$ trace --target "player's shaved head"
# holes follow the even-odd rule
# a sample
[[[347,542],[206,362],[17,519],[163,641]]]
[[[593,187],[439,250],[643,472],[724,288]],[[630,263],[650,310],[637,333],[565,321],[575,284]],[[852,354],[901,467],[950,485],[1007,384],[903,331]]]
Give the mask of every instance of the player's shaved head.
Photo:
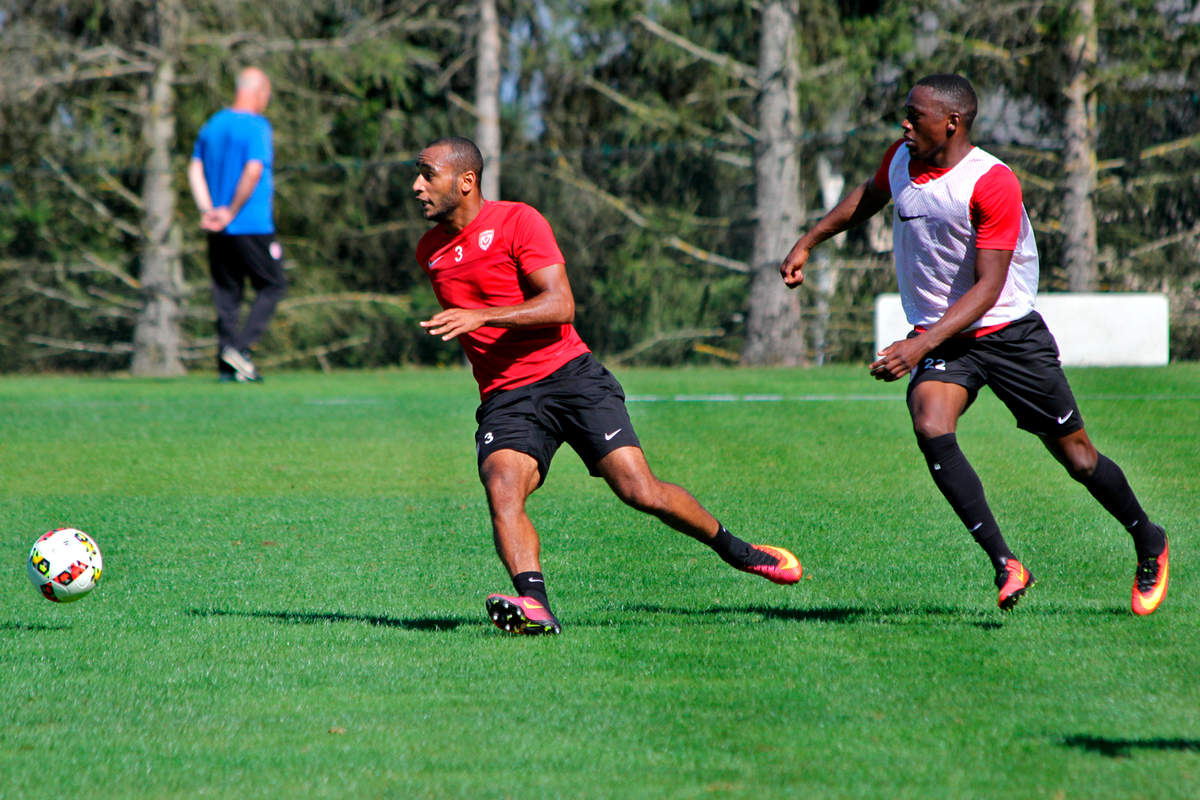
[[[943,104],[947,113],[958,113],[965,129],[970,130],[978,110],[978,99],[971,83],[964,77],[954,74],[934,74],[922,78],[914,85],[914,89],[918,87],[925,87],[933,93],[937,100]]]
[[[425,149],[441,148],[445,150],[447,163],[454,171],[456,175],[461,175],[467,172],[475,173],[477,183],[481,179],[483,170],[483,158],[481,152],[475,143],[468,138],[455,136],[442,138],[430,143]]]
[[[238,109],[252,111],[260,114],[264,112],[269,102],[271,94],[271,86],[269,78],[261,69],[251,66],[243,69],[239,72],[235,84],[235,96],[234,107]]]
[[[236,80],[236,88],[239,90],[247,89],[252,90],[256,90],[260,88],[264,85],[269,85],[269,80],[265,73],[260,69],[256,67],[245,67],[239,74]]]

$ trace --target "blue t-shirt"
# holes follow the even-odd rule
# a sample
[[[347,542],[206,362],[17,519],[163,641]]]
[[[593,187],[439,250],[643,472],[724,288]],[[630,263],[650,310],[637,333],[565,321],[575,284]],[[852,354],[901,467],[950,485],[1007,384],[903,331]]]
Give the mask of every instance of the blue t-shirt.
[[[227,206],[231,203],[245,164],[253,159],[263,164],[262,175],[251,196],[224,231],[230,234],[270,234],[275,232],[273,218],[273,158],[272,129],[266,117],[254,113],[225,109],[213,115],[200,130],[192,155],[201,160],[214,207]]]

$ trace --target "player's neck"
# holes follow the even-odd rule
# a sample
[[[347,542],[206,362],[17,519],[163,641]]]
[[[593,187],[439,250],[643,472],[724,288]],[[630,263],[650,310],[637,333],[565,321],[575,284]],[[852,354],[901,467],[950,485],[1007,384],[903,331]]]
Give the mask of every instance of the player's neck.
[[[926,163],[935,168],[942,169],[949,169],[954,167],[966,157],[973,148],[972,142],[965,138],[960,140],[954,139],[947,142],[945,147],[938,150],[929,158],[925,159]]]
[[[443,221],[443,228],[451,235],[456,235],[470,225],[480,213],[484,204],[482,197],[471,195],[464,199],[450,216]]]

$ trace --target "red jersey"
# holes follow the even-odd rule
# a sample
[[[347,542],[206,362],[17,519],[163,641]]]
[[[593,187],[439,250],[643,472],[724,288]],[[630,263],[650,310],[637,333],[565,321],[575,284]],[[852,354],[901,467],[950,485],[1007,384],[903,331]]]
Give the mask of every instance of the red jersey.
[[[485,200],[477,217],[465,228],[453,236],[440,224],[423,235],[416,248],[416,258],[430,279],[436,296],[443,308],[481,308],[518,305],[528,299],[525,277],[540,269],[565,263],[549,224],[537,210],[523,203]],[[589,350],[571,323],[537,328],[505,328],[485,326],[457,338],[473,368],[482,398],[495,391],[512,389],[538,381]]]

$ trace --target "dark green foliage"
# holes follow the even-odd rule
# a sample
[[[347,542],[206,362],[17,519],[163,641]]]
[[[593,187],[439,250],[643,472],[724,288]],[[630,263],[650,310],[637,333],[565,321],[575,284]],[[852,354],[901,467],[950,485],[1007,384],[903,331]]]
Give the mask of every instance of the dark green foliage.
[[[756,215],[753,168],[759,2],[548,1],[500,3],[505,62],[503,196],[538,206],[555,227],[577,295],[579,328],[597,350],[647,364],[713,363],[741,350],[748,276],[713,261],[750,259]],[[412,160],[425,142],[448,134],[474,135],[475,121],[461,102],[473,100],[473,5],[365,0],[316,4],[285,0],[264,5],[210,0],[187,4],[177,61],[175,166],[185,280],[186,363],[207,371],[212,358],[213,334],[203,242],[183,175],[196,133],[206,117],[230,101],[238,68],[257,63],[273,77],[275,92],[269,114],[276,132],[277,219],[293,287],[261,347],[260,357],[281,366],[455,363],[457,350],[427,338],[415,324],[437,307],[412,254],[425,225],[411,199]],[[124,370],[139,302],[140,194],[146,159],[143,115],[158,3],[16,2],[0,24],[0,62],[6,70],[0,118],[0,370]],[[898,132],[899,111],[910,83],[931,71],[961,71],[973,80],[985,101],[975,138],[1018,170],[1044,262],[1042,290],[1062,289],[1060,124],[1063,72],[1073,17],[1069,0],[1025,6],[942,2],[798,0],[801,187],[810,222],[825,208],[816,166],[823,161],[850,186],[867,179]],[[1200,269],[1196,256],[1200,177],[1195,168],[1200,114],[1200,30],[1181,4],[1100,1],[1097,7],[1102,58],[1096,75],[1099,239],[1103,289],[1168,291],[1172,300],[1172,356],[1200,356]],[[871,299],[893,288],[885,227],[850,233],[844,249],[824,253],[838,267],[821,358],[859,361],[871,355]],[[815,285],[801,289],[807,326],[819,318]],[[665,39],[658,28],[687,40],[689,47]]]

